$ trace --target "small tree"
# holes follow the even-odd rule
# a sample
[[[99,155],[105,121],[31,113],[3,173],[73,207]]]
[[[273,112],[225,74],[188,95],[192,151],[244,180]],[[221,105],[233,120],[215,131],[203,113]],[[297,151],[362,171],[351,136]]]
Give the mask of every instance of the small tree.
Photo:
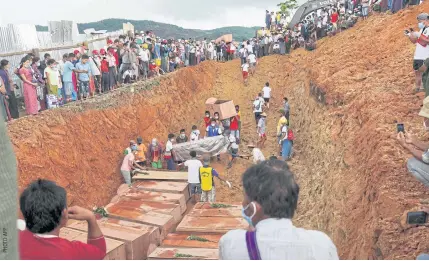
[[[287,18],[290,15],[292,10],[297,8],[298,6],[297,0],[287,0],[284,2],[282,2],[277,5],[279,8],[280,6],[280,12],[286,16]]]

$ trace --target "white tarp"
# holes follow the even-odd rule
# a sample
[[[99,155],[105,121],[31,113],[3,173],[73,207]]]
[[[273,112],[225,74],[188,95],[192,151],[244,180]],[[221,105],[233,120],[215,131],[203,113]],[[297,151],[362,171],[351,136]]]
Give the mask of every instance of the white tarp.
[[[219,136],[201,139],[197,141],[182,143],[173,145],[173,150],[175,154],[175,161],[185,161],[191,159],[190,154],[191,151],[196,151],[198,157],[204,154],[210,154],[211,156],[215,156],[221,153],[225,153],[229,144],[229,140],[224,135]]]

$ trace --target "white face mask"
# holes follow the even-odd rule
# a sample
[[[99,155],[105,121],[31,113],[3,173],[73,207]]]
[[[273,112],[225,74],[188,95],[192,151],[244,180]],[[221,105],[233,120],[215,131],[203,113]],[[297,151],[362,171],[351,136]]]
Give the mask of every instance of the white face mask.
[[[174,138],[169,140],[172,142],[174,141]]]
[[[214,127],[215,125],[215,123],[213,123],[210,125]]]

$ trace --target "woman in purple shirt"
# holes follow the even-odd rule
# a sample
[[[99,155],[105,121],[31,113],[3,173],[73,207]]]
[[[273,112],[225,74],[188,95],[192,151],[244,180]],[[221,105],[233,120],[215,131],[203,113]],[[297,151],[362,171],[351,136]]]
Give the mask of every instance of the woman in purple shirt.
[[[8,97],[9,111],[12,118],[15,119],[19,118],[19,116],[18,105],[13,86],[13,81],[8,72],[10,65],[9,66],[9,61],[5,60],[1,60],[0,63],[0,76],[2,79],[4,83]]]

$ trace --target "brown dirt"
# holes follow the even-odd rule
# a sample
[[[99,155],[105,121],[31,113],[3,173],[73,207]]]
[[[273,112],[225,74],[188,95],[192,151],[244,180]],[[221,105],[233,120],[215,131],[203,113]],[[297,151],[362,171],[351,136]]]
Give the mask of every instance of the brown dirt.
[[[38,177],[51,178],[67,188],[70,203],[89,207],[108,204],[122,180],[118,170],[127,141],[141,134],[146,141],[154,137],[165,140],[169,131],[177,133],[184,126],[188,131],[193,124],[200,123],[205,108],[204,101],[211,96],[232,100],[242,106],[243,143],[254,142],[256,134],[250,102],[266,81],[270,81],[274,95],[268,118],[268,140],[264,151],[267,157],[277,151],[275,134],[278,117],[276,110],[280,107],[283,95],[289,97],[292,108],[291,122],[295,132],[295,156],[290,165],[297,177],[301,190],[299,209],[294,221],[298,226],[325,231],[334,240],[342,259],[410,259],[429,249],[428,228],[409,229],[401,225],[405,212],[418,208],[429,199],[428,190],[407,173],[405,165],[408,156],[394,140],[396,126],[395,121],[404,122],[406,129],[425,137],[417,114],[423,97],[412,94],[413,83],[412,60],[414,47],[403,35],[403,29],[416,24],[416,15],[429,7],[429,3],[405,10],[393,15],[376,15],[335,37],[321,40],[316,51],[310,53],[303,50],[296,51],[289,57],[272,56],[261,59],[256,75],[250,78],[248,87],[243,86],[238,61],[221,64],[206,62],[197,67],[184,69],[161,80],[159,86],[154,85],[152,90],[135,90],[134,94],[127,89],[91,102],[46,112],[39,116],[22,119],[11,124],[9,128],[19,163],[19,182],[22,187]],[[218,171],[240,189],[240,176],[251,163],[240,158],[230,171],[225,169],[225,162],[215,165]],[[234,203],[242,201],[242,189],[229,190],[223,185],[217,183],[217,201]]]

